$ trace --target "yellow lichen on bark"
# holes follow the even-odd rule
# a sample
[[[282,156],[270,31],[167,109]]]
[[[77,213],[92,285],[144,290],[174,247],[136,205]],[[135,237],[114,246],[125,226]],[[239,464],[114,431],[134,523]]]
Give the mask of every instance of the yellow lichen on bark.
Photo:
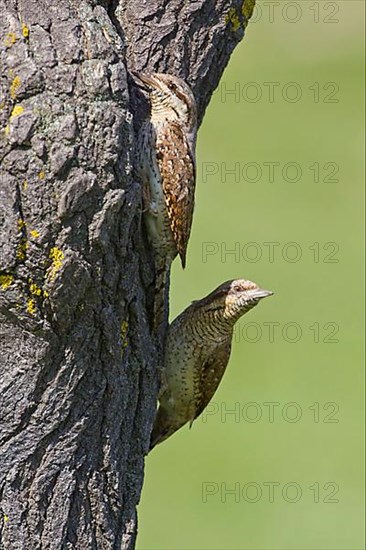
[[[245,28],[248,22],[252,15],[254,8],[255,4],[255,0],[244,0],[241,7],[237,9],[233,7],[231,8],[225,18],[225,23],[231,25],[231,29],[234,33],[241,28]]]
[[[11,47],[17,41],[17,37],[15,33],[13,32],[8,32],[6,36],[4,42],[5,46],[7,47]]]
[[[41,296],[42,294],[42,289],[35,284],[36,283],[31,283],[29,287],[31,293],[37,296]]]
[[[9,274],[3,274],[1,275],[0,276],[0,288],[1,286],[2,290],[5,290],[10,287],[10,286],[15,278],[11,275]]]
[[[57,273],[60,269],[62,267],[62,263],[64,258],[64,254],[58,247],[54,247],[50,249],[49,257],[52,261],[52,263],[50,269],[49,277],[52,282],[56,277]]]
[[[35,315],[36,311],[36,304],[34,299],[31,298],[27,300],[27,312],[31,315]]]
[[[29,245],[28,244],[26,240],[26,238],[22,237],[24,238],[21,238],[20,242],[17,247],[16,256],[17,260],[21,261],[22,263],[26,258],[26,251]]]
[[[234,33],[235,32],[241,27],[241,23],[239,17],[239,16],[235,8],[231,8],[226,16],[225,20],[226,24],[231,23],[231,29]]]
[[[17,221],[18,230],[20,231],[24,228],[26,227],[26,221],[21,218],[20,217]]]
[[[15,105],[11,113],[10,118],[13,118],[19,116],[24,113],[24,108],[20,105]]]
[[[15,99],[17,95],[19,89],[21,85],[21,80],[19,76],[15,76],[10,87],[10,95],[12,99]]]
[[[255,1],[257,0],[244,0],[244,1],[242,5],[242,13],[246,19],[248,21],[251,17],[252,16],[255,5]]]
[[[22,27],[22,33],[23,37],[27,39],[29,36],[29,27],[25,24],[23,22]]]

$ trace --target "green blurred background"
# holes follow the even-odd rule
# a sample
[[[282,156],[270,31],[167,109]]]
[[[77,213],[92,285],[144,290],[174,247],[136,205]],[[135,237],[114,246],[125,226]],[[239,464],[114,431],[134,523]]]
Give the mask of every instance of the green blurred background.
[[[264,3],[233,56],[208,109],[199,134],[197,153],[198,171],[195,215],[185,273],[175,261],[171,290],[171,319],[193,300],[201,298],[225,280],[245,276],[276,293],[242,319],[237,329],[229,367],[206,417],[197,420],[190,431],[186,426],[147,457],[145,481],[139,512],[138,549],[363,549],[363,365],[363,289],[361,276],[363,261],[363,2],[348,0],[333,2],[282,2],[274,7],[274,21],[269,21],[269,6]],[[279,163],[270,182],[268,163]],[[269,96],[269,82],[277,82],[272,100]],[[273,258],[269,257],[269,243],[276,243]],[[290,101],[299,92],[303,96],[296,103]],[[271,339],[268,323],[276,323]],[[270,482],[277,484],[270,496]],[[224,172],[236,169],[237,175]],[[236,414],[224,414],[231,408]]]

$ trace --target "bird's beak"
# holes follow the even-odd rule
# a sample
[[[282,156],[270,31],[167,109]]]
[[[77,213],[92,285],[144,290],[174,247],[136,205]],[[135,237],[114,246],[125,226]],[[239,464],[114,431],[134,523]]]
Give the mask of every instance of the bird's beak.
[[[249,293],[252,298],[256,299],[260,299],[273,295],[273,292],[271,291],[259,288],[258,289],[250,290]]]
[[[135,71],[131,71],[132,76],[133,75],[135,83],[137,84],[137,86],[146,91],[151,91],[152,88],[156,88],[157,84],[153,76],[148,75],[144,73],[139,73]]]

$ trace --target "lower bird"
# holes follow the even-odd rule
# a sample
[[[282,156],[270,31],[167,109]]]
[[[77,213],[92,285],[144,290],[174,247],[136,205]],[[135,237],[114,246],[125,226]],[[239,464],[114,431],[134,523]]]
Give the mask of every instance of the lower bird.
[[[253,282],[242,279],[226,281],[203,299],[195,301],[174,320],[168,329],[165,348],[164,363],[165,386],[159,399],[160,402],[151,437],[150,449],[170,436],[188,422],[192,423],[205,409],[219,385],[229,361],[234,326],[238,319],[258,304],[261,299],[274,294],[261,288]]]

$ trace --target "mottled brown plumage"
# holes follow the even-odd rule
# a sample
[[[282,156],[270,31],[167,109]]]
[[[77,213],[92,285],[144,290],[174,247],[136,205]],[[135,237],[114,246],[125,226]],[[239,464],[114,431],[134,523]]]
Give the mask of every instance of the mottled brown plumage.
[[[194,207],[195,175],[195,165],[187,138],[180,124],[174,121],[163,126],[156,139],[156,156],[161,179],[170,227],[175,245],[181,259],[182,265],[185,268],[187,246],[190,234]]]
[[[140,88],[147,93],[150,106],[149,116],[143,121],[139,134],[136,151],[136,167],[143,186],[144,208],[144,221],[149,240],[155,253],[156,271],[156,297],[154,309],[155,325],[160,326],[163,321],[162,316],[167,320],[167,309],[164,297],[172,261],[179,253],[183,268],[186,262],[186,252],[191,229],[194,206],[195,176],[195,149],[197,124],[195,99],[188,85],[181,79],[172,75],[160,73],[144,74],[133,74]]]
[[[261,299],[273,293],[259,288],[255,283],[242,279],[225,282],[202,300],[194,302],[175,319],[168,330],[166,341],[164,363],[164,371],[166,386],[160,398],[160,403],[151,438],[151,448],[163,441],[188,422],[192,423],[202,412],[212,398],[222,378],[229,360],[234,326],[238,319],[259,303]]]

